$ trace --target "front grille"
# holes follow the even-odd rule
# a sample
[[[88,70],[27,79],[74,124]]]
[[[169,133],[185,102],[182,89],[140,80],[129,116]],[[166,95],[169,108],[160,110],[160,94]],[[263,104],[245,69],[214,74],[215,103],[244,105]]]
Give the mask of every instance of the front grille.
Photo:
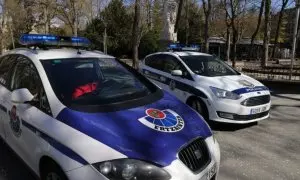
[[[204,140],[200,138],[198,138],[183,148],[179,153],[179,158],[191,171],[196,172],[203,170],[210,162],[211,160],[209,152],[206,144]]]
[[[242,105],[247,106],[256,106],[269,103],[270,101],[270,95],[264,95],[262,96],[252,97],[245,100],[241,103]]]

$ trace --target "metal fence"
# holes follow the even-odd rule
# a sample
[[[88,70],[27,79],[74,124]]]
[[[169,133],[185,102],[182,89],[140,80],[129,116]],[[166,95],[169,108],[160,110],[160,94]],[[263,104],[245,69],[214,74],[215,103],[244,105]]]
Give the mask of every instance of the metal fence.
[[[294,69],[293,67],[292,76],[290,80],[290,68],[288,65],[272,64],[267,67],[263,68],[261,67],[259,63],[248,62],[237,66],[236,69],[246,74],[259,80],[264,80],[283,81],[291,81],[300,82],[300,67],[299,65],[295,65]]]

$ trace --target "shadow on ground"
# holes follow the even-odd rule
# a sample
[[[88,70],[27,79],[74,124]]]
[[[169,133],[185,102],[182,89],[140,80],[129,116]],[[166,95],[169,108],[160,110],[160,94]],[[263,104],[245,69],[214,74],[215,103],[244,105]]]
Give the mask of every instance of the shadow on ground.
[[[1,138],[0,141],[0,180],[36,180],[36,178],[31,172],[29,169],[20,159],[4,142]]]
[[[211,121],[209,122],[208,123],[212,130],[217,131],[235,131],[251,127],[256,125],[259,123],[255,122],[246,124],[238,124],[224,123]]]

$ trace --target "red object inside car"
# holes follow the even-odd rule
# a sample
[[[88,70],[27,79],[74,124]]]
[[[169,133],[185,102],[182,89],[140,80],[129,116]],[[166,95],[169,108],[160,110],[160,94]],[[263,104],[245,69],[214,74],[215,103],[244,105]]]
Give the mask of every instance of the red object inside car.
[[[94,83],[89,83],[78,87],[76,88],[75,89],[72,95],[72,98],[75,99],[87,93],[89,93],[93,91],[97,88],[98,83],[96,82],[92,82]]]

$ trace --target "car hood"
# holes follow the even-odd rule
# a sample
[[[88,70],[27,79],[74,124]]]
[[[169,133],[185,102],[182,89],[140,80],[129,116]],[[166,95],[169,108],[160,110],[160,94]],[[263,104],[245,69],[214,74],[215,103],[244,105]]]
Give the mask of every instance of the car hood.
[[[63,109],[61,113],[58,115],[57,119],[70,126],[104,144],[129,157],[143,160],[155,163],[164,166],[168,166],[175,158],[181,146],[198,137],[206,138],[212,135],[211,130],[201,117],[193,110],[183,103],[181,102],[171,95],[165,92],[163,98],[151,104],[130,109],[113,112],[89,113],[75,111],[68,108]],[[153,112],[153,111],[158,110],[158,115],[154,115],[158,120],[153,118]],[[168,129],[162,127],[174,127]]]
[[[249,89],[255,90],[267,90],[267,89],[263,84],[256,80],[248,76],[242,74],[242,75],[225,76],[209,77],[205,77],[197,75],[195,78],[199,85],[201,86],[205,84],[207,86],[211,86],[229,91],[241,91]]]

